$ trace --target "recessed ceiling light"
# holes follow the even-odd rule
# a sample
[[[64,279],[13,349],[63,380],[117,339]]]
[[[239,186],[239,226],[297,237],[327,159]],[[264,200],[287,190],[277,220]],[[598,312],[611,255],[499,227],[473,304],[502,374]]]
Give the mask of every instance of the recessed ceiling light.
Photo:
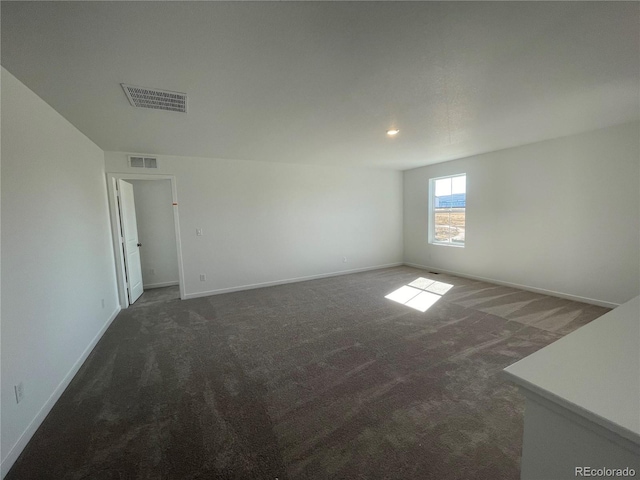
[[[394,136],[399,133],[399,129],[391,129],[386,131],[387,135],[392,136]]]

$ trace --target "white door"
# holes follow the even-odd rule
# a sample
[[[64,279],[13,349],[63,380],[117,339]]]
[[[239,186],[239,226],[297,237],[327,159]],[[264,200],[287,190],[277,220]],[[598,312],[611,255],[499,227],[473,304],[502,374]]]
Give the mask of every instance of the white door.
[[[131,305],[143,294],[143,285],[141,269],[140,248],[141,244],[139,243],[134,198],[133,185],[123,180],[118,180],[118,185],[122,228],[124,244],[124,253],[129,302]]]

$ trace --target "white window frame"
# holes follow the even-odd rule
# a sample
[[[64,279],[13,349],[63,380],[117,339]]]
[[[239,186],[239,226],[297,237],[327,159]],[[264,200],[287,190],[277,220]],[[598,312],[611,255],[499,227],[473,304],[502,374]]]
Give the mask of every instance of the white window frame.
[[[437,241],[435,238],[435,182],[442,179],[459,177],[461,176],[465,176],[465,187],[466,185],[466,173],[455,173],[457,174],[446,175],[429,179],[428,202],[428,243],[434,245],[453,247],[460,248],[465,248],[466,244],[466,235],[465,235],[465,244],[456,244],[448,242]],[[465,201],[465,232],[466,230],[466,203]]]

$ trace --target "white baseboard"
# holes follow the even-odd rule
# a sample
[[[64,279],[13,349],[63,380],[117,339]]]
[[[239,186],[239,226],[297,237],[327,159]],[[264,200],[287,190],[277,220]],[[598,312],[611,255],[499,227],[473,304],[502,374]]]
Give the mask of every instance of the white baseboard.
[[[7,454],[0,464],[0,479],[4,478],[30,440],[69,384],[100,339],[121,310],[120,306],[117,307],[76,361],[32,420],[19,438]]]
[[[394,267],[403,265],[402,261],[395,263],[380,265],[375,266],[322,274],[287,279],[275,281],[259,283],[208,291],[185,294],[185,299],[189,299],[234,292],[254,289],[266,287],[306,281],[350,274],[373,270]]]
[[[595,305],[610,308],[617,308],[619,304],[604,301],[550,290],[509,282],[483,277],[447,270],[435,267],[431,267],[413,263],[405,262],[404,265],[425,270],[452,275],[465,278],[482,281],[499,285],[517,288],[519,289],[566,299]]]
[[[179,281],[175,280],[177,281],[164,282],[149,284],[143,284],[143,289],[150,289],[166,287],[179,285]]]

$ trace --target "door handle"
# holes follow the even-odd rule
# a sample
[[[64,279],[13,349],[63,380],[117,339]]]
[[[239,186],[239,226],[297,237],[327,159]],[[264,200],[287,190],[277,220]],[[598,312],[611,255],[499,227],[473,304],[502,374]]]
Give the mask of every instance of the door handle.
[[[140,247],[143,245],[141,243],[137,243],[137,246]]]

